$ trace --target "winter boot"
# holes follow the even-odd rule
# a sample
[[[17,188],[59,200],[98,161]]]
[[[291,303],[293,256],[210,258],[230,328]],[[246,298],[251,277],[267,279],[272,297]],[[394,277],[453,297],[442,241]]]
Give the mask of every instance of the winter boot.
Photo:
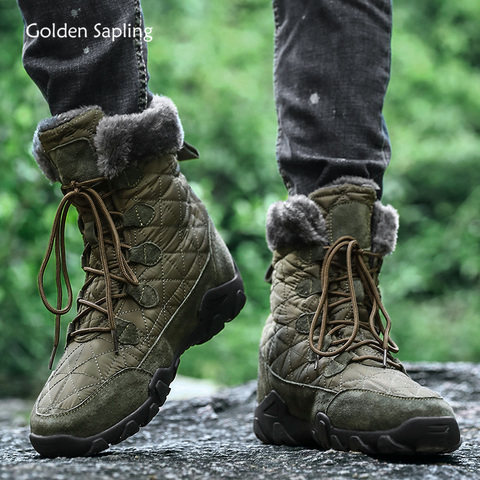
[[[134,434],[151,420],[165,401],[178,366],[180,355],[191,346],[208,341],[239,313],[245,302],[242,280],[226,247],[214,227],[204,206],[191,189],[179,169],[178,159],[197,156],[195,151],[183,143],[183,133],[174,104],[166,97],[155,97],[147,110],[138,114],[107,116],[97,107],[88,107],[65,113],[41,122],[34,136],[34,154],[42,170],[51,181],[61,181],[64,196],[57,211],[47,253],[39,275],[40,292],[47,308],[56,315],[55,348],[58,344],[60,317],[72,306],[72,294],[66,266],[64,229],[68,208],[73,205],[79,211],[79,226],[85,242],[81,265],[87,277],[77,299],[77,315],[68,327],[65,351],[35,403],[31,417],[31,442],[38,452],[46,457],[92,455]],[[57,304],[51,305],[44,294],[43,280],[45,268],[53,251],[57,266]],[[68,292],[67,306],[62,306],[62,276]]]
[[[376,199],[374,183],[353,177],[340,179],[337,184],[319,190],[308,196],[298,195],[272,205],[267,218],[267,239],[274,254],[271,272],[271,313],[264,329],[260,347],[258,391],[258,405],[255,412],[254,429],[257,437],[265,443],[312,446],[323,449],[350,450],[374,454],[432,454],[454,451],[460,444],[460,433],[451,407],[436,393],[412,381],[393,354],[399,350],[390,337],[391,322],[382,304],[378,288],[378,279],[383,257],[394,250],[398,225],[398,213],[390,206],[384,206]]]

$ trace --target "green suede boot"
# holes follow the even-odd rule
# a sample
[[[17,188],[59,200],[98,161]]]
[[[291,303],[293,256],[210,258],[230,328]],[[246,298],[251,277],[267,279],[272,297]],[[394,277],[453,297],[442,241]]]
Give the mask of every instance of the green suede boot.
[[[254,430],[258,438],[266,443],[312,446],[323,449],[349,450],[387,454],[441,453],[454,451],[461,443],[459,429],[451,408],[438,394],[411,380],[402,366],[393,356],[398,350],[390,335],[391,322],[382,304],[378,288],[378,277],[383,257],[394,250],[398,226],[398,217],[395,210],[376,201],[375,184],[354,177],[341,179],[337,184],[319,190],[308,196],[298,195],[272,205],[267,220],[267,239],[274,254],[271,272],[271,314],[264,329],[260,347],[258,391],[258,405],[255,412]]]
[[[40,292],[47,308],[56,315],[55,348],[58,343],[61,317],[72,306],[72,294],[66,268],[64,237],[65,220],[70,205],[75,206],[79,213],[79,224],[85,246],[81,264],[87,278],[77,300],[77,315],[68,328],[66,349],[35,403],[31,417],[31,442],[37,451],[46,457],[92,455],[134,434],[151,420],[165,401],[178,366],[180,355],[191,346],[208,341],[239,313],[245,302],[242,280],[226,247],[214,227],[204,206],[191,189],[179,169],[178,159],[196,156],[196,151],[183,144],[183,133],[174,104],[166,97],[155,97],[147,110],[139,114],[106,116],[96,107],[88,107],[65,113],[41,122],[34,137],[34,154],[42,170],[51,181],[61,181],[64,195],[57,212],[47,253],[39,275]],[[44,294],[43,276],[52,251],[57,261],[57,304],[51,305]],[[62,306],[62,275],[68,291],[67,306]]]

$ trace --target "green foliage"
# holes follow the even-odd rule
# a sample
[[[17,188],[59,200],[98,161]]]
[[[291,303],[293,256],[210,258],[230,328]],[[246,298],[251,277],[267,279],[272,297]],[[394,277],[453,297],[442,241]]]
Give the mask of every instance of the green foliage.
[[[401,348],[402,360],[480,360],[479,284],[480,272],[480,136],[480,3],[476,0],[453,2],[446,0],[404,0],[396,4],[394,20],[392,79],[384,111],[391,134],[394,156],[385,180],[385,201],[398,207],[402,219],[397,252],[386,260],[382,278],[384,300],[394,322],[393,334]],[[146,25],[154,28],[149,48],[150,90],[172,97],[178,105],[188,141],[200,149],[201,159],[182,164],[182,169],[206,205],[232,251],[244,278],[249,300],[243,312],[226,330],[206,345],[190,349],[182,359],[182,374],[209,377],[227,385],[241,382],[256,376],[258,340],[268,311],[269,286],[262,279],[271,258],[264,241],[264,217],[269,204],[286,196],[274,159],[276,129],[272,76],[273,26],[270,3],[259,0],[216,2],[201,0],[143,0]],[[49,115],[45,102],[21,66],[22,22],[15,4],[0,3],[0,31],[3,39],[0,54],[0,152],[3,169],[0,181],[0,395],[32,394],[45,379],[53,328],[53,318],[44,308],[37,293],[36,279],[60,193],[43,178],[30,154],[31,136],[39,120]],[[79,265],[80,239],[76,231],[74,214],[68,224],[69,265],[75,288],[81,287],[82,275]],[[53,297],[52,271],[46,288]]]
[[[2,2],[0,9],[0,29],[2,36],[2,48],[0,52],[0,92],[0,156],[2,164],[0,180],[0,350],[2,359],[0,369],[0,393],[5,394],[25,394],[29,392],[38,370],[38,360],[45,355],[48,340],[44,331],[49,320],[39,305],[35,282],[36,274],[44,246],[38,240],[47,237],[51,216],[47,216],[46,205],[54,205],[54,196],[43,180],[30,154],[31,136],[38,115],[44,116],[46,111],[36,90],[24,72],[20,61],[22,44],[21,17],[14,4],[9,6]]]
[[[420,2],[410,0],[398,3],[394,20],[392,80],[384,112],[390,129],[394,156],[385,180],[386,189],[385,199],[398,207],[401,215],[401,225],[397,252],[386,261],[382,279],[383,291],[389,311],[394,319],[394,335],[401,348],[402,357],[411,360],[480,360],[479,319],[480,298],[478,294],[480,274],[480,114],[480,33],[477,27],[480,16],[480,4],[475,0],[452,2],[431,0]]]

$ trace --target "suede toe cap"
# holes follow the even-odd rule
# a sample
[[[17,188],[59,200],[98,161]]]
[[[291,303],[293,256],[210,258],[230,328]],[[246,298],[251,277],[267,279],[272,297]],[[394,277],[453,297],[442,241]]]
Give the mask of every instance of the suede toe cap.
[[[349,430],[372,431],[389,430],[397,427],[409,419],[421,417],[454,417],[454,413],[451,407],[443,399],[432,392],[432,396],[418,397],[405,397],[367,390],[354,389],[341,392],[334,397],[328,407],[326,413],[334,427]]]
[[[126,369],[107,380],[79,405],[61,412],[57,409],[53,409],[49,412],[39,407],[42,402],[42,393],[33,408],[30,420],[31,432],[36,435],[44,436],[63,435],[85,438],[99,433],[111,427],[134,411],[144,403],[148,397],[148,384],[151,377],[143,371],[132,369]]]

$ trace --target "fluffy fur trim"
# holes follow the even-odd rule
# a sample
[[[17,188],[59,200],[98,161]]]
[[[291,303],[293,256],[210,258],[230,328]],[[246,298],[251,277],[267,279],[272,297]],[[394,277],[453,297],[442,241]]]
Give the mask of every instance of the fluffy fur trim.
[[[112,178],[117,175],[129,164],[135,164],[143,158],[156,154],[177,153],[183,145],[183,130],[176,107],[169,98],[161,96],[154,96],[150,106],[141,113],[109,116],[105,116],[100,120],[93,140],[97,151],[99,174],[108,178]],[[56,115],[40,122],[35,132],[33,140],[33,154],[43,173],[52,182],[59,181],[58,175],[42,146],[39,137],[40,133],[56,128],[88,110],[94,109],[101,110],[99,106],[86,106]]]
[[[395,250],[399,225],[399,216],[397,210],[390,205],[384,205],[379,201],[375,201],[372,216],[372,251],[383,256],[390,254]]]
[[[284,202],[280,201],[271,205],[267,214],[267,243],[271,251],[287,246],[292,246],[299,247],[314,244],[328,245],[328,239],[325,221],[320,210],[314,202],[309,198],[303,195],[294,195]]]
[[[381,188],[372,180],[361,177],[355,176],[342,176],[332,182],[324,187],[325,188],[334,186],[338,186],[346,184],[351,184],[371,188],[375,190],[379,190]]]
[[[268,247],[272,251],[283,247],[290,246],[295,248],[315,244],[326,246],[329,244],[325,219],[317,205],[308,197],[301,195],[295,195],[284,201],[276,202],[268,209],[266,234]],[[383,256],[390,254],[395,250],[399,225],[399,214],[391,205],[383,205],[379,200],[374,203],[371,224],[371,237],[372,251]]]
[[[34,134],[33,141],[32,152],[36,161],[44,175],[49,180],[53,183],[61,180],[59,179],[58,172],[54,168],[51,162],[48,157],[45,153],[42,146],[38,136],[39,132],[38,126]]]
[[[127,165],[136,163],[143,158],[155,154],[175,153],[181,149],[184,135],[176,107],[168,97],[155,96],[148,108],[139,114],[117,115],[103,117],[98,126],[94,141],[98,156],[98,165],[101,175],[111,178],[119,174]]]

